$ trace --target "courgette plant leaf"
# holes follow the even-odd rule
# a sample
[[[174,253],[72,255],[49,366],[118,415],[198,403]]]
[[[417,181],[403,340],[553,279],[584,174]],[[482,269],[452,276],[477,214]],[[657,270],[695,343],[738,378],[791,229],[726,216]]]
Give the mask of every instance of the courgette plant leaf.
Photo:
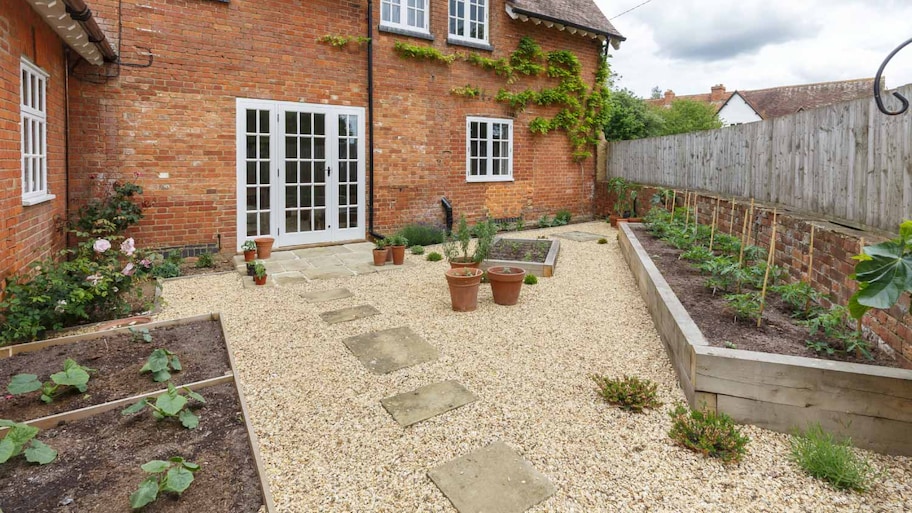
[[[14,395],[19,395],[32,392],[38,390],[42,387],[42,383],[37,379],[37,375],[31,374],[19,374],[14,376],[13,376],[7,388],[8,392]]]
[[[130,504],[133,509],[138,509],[151,503],[157,498],[159,489],[158,481],[156,477],[152,476],[143,481],[135,492],[130,495]]]
[[[863,285],[852,299],[859,305],[871,308],[888,309],[898,300],[900,295],[906,291],[912,291],[912,254],[906,254],[905,238],[900,238],[895,240],[863,248],[863,254],[870,258],[864,259],[856,264],[855,277]],[[852,315],[854,316],[860,311],[857,307]]]
[[[43,465],[50,463],[56,459],[58,454],[57,451],[38,440],[32,440],[29,448],[23,451],[27,461],[31,463],[37,463]]]

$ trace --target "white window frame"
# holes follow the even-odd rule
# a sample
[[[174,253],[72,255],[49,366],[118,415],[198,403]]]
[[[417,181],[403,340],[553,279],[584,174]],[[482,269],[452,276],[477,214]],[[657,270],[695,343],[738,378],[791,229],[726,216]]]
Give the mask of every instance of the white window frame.
[[[514,181],[513,172],[513,147],[514,139],[513,120],[504,118],[492,118],[467,116],[466,121],[466,182],[503,182]],[[480,157],[473,157],[471,147],[472,140],[471,133],[471,123],[484,123],[487,127],[485,140],[486,148],[484,159],[485,169],[483,174],[471,175],[472,158],[478,159]],[[508,149],[506,157],[507,174],[493,175],[494,150],[493,124],[500,124],[507,125],[508,131]],[[503,159],[503,154],[499,158]]]
[[[448,0],[448,6],[449,10],[447,24],[448,38],[453,40],[476,43],[488,44],[489,40],[490,26],[490,8],[491,0]],[[483,36],[480,38],[470,36],[470,17],[470,10],[474,3],[480,3],[484,5],[479,8],[484,9],[483,32]],[[456,34],[451,31],[451,20],[462,21],[465,34],[463,35]],[[450,7],[460,4],[463,6],[463,16],[459,17],[457,12]]]
[[[49,191],[48,183],[47,126],[47,84],[49,74],[23,57],[20,62],[20,128],[21,182],[22,204],[28,206],[44,202],[56,198]]]
[[[430,25],[429,21],[430,13],[430,4],[431,0],[380,0],[380,26],[403,30],[403,31],[416,32],[424,34],[430,34]],[[411,9],[423,12],[424,26],[408,25],[408,11]],[[399,7],[399,18],[386,20],[383,15],[384,7],[389,6],[390,16],[392,18],[393,7],[394,5]],[[412,1],[418,2],[423,1],[424,8],[410,7],[409,4]]]

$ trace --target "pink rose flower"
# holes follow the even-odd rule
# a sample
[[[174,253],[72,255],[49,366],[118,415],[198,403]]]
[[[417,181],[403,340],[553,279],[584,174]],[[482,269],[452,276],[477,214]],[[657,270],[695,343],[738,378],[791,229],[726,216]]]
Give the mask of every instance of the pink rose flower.
[[[150,268],[152,264],[151,260],[150,260],[147,258],[143,258],[140,262],[141,265],[145,268]]]
[[[132,256],[135,251],[135,243],[132,237],[125,240],[121,243],[120,248],[121,252],[128,256]]]
[[[135,271],[135,267],[132,263],[128,263],[121,272],[124,276],[129,276],[133,275]]]
[[[108,240],[104,239],[97,239],[93,246],[94,251],[98,253],[103,253],[111,248],[111,244]]]
[[[87,281],[91,282],[93,286],[97,285],[99,281],[101,281],[102,277],[101,275],[96,273],[96,274],[91,275],[87,276],[86,281]]]

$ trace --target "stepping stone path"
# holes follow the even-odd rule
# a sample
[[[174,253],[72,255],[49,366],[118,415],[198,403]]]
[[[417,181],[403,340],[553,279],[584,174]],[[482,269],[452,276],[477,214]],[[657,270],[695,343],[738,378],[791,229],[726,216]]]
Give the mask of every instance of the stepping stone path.
[[[476,401],[476,397],[459,383],[451,380],[425,386],[418,389],[381,400],[381,404],[400,425],[404,427],[420,422]]]
[[[438,351],[407,327],[378,331],[345,339],[344,343],[366,368],[377,374],[386,374],[400,369],[438,359]]]
[[[302,294],[302,298],[312,303],[318,303],[325,302],[352,297],[353,293],[349,290],[345,288],[336,288],[327,290]]]
[[[578,242],[585,242],[589,241],[598,240],[604,236],[588,232],[574,231],[569,232],[565,232],[551,235],[551,236]]]
[[[320,316],[327,324],[334,324],[351,321],[380,314],[380,311],[369,305],[361,305],[353,307],[321,313]]]
[[[446,463],[428,472],[430,478],[451,502],[460,513],[477,512],[520,513],[541,502],[555,493],[555,488],[548,478],[535,470],[527,461],[505,444],[501,442],[497,442]]]

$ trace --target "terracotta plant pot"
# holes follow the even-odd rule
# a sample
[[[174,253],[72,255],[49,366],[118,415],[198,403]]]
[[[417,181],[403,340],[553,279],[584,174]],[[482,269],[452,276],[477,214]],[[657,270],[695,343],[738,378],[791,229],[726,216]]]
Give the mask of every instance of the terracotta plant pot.
[[[253,262],[255,259],[257,254],[257,250],[246,250],[243,252],[244,256],[245,262]]]
[[[481,262],[469,261],[465,261],[458,258],[449,262],[452,269],[467,268],[471,268],[478,269]]]
[[[467,312],[476,310],[477,306],[477,297],[480,284],[483,273],[480,269],[474,268],[459,268],[455,269],[450,269],[445,272],[449,288],[453,310],[459,312]]]
[[[609,216],[609,222],[612,227],[617,227],[617,223],[619,218],[619,216],[613,214]]]
[[[105,322],[101,323],[96,326],[96,331],[105,331],[114,329],[139,325],[151,322],[152,318],[149,316],[132,316],[134,317],[129,317]]]
[[[374,266],[383,266],[387,260],[387,258],[389,251],[388,247],[383,249],[374,249],[373,254]]]
[[[406,246],[402,245],[398,246],[390,246],[390,251],[392,255],[392,258],[394,265],[403,265],[404,263]]]
[[[271,256],[271,252],[274,242],[274,238],[270,237],[261,237],[253,240],[257,247],[257,254],[259,259],[267,259]]]
[[[487,273],[488,280],[491,285],[494,302],[499,305],[503,305],[508,306],[517,304],[520,293],[526,273],[524,269],[517,267],[496,266],[488,268]]]
[[[256,285],[265,285],[266,281],[267,281],[268,275],[265,275],[261,277],[254,276],[254,281]]]

